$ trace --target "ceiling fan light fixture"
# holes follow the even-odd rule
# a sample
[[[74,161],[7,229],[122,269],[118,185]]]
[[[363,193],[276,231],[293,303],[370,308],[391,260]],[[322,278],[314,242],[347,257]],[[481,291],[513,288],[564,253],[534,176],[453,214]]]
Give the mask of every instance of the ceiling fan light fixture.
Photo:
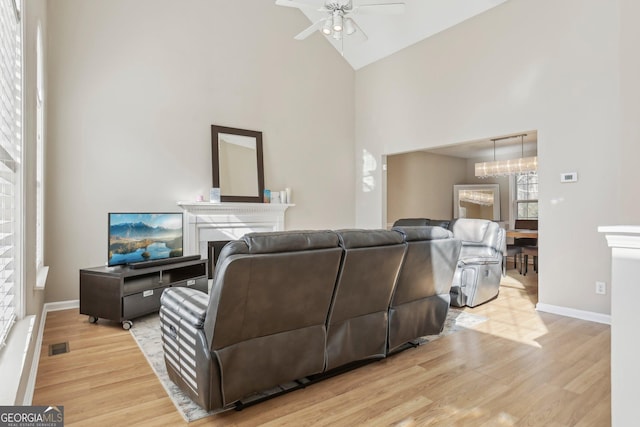
[[[353,20],[351,18],[347,18],[344,23],[344,30],[347,35],[351,35],[356,32],[356,28],[355,28]]]
[[[327,18],[323,25],[322,29],[322,33],[326,35],[331,35],[332,33],[332,20],[331,18]]]
[[[343,17],[339,10],[337,10],[333,12],[333,30],[336,32],[341,32],[343,29]]]

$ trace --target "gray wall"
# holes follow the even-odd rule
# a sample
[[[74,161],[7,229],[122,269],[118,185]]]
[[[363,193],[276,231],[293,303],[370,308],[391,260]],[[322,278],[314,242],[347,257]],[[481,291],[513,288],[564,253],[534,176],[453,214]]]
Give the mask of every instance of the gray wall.
[[[111,211],[179,211],[176,200],[195,200],[198,194],[207,195],[212,184],[210,124],[263,131],[265,187],[279,190],[290,186],[295,207],[287,211],[287,228],[340,228],[354,225],[354,71],[318,33],[302,43],[292,39],[309,22],[298,10],[276,6],[271,0],[245,0],[241,3],[221,0],[57,0],[48,12],[49,63],[46,231],[45,262],[51,267],[45,296],[48,302],[78,299],[78,268],[105,264],[107,257],[107,213]]]
[[[544,0],[540,1],[512,0],[358,71],[356,75],[356,153],[366,153],[376,160],[386,155],[515,133],[527,129],[537,129],[540,184],[540,255],[539,300],[541,304],[607,314],[611,311],[609,295],[595,295],[595,280],[610,281],[609,251],[603,238],[597,231],[597,225],[617,222],[618,155],[621,146],[619,112],[620,17],[617,3],[595,0]],[[380,227],[383,223],[382,170],[368,171],[373,190],[365,192],[356,187],[356,224],[362,227]],[[577,171],[581,180],[573,184],[560,184],[560,173]],[[362,178],[361,162],[357,162],[357,180]]]

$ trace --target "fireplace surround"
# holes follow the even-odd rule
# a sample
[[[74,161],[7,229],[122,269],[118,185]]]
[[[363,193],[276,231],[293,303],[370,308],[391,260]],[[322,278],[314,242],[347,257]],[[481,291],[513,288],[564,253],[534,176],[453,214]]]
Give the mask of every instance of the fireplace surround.
[[[285,230],[285,211],[293,204],[241,203],[225,202],[221,203],[199,202],[176,202],[184,210],[184,239],[183,246],[185,255],[200,255],[203,259],[210,258],[209,273],[213,272],[213,254],[223,243],[241,238],[244,234],[252,232],[279,231]]]

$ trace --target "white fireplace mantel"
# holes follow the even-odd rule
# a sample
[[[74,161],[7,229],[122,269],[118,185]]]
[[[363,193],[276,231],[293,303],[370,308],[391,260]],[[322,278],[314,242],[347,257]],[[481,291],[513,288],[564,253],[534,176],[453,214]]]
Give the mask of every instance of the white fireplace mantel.
[[[214,241],[235,240],[250,232],[273,231],[281,231],[285,229],[285,212],[289,207],[296,206],[291,204],[250,203],[236,203],[184,202],[180,201],[176,203],[184,210],[184,251],[185,255],[199,254],[205,259],[208,254],[208,242]]]

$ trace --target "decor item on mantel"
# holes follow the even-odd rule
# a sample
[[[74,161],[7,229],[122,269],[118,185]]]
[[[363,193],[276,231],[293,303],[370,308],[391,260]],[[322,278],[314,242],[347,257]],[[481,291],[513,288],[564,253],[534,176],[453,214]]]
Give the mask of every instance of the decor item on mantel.
[[[271,194],[270,203],[274,204],[278,204],[282,203],[281,198],[281,192],[279,191],[272,191]]]
[[[210,202],[213,203],[220,203],[221,201],[221,197],[220,188],[211,188],[210,191]]]
[[[213,188],[220,188],[220,202],[248,202],[263,203],[264,179],[262,139],[262,132],[212,125],[211,129],[212,135],[212,162]]]
[[[267,190],[264,191],[269,191],[269,198],[268,202],[265,198],[265,202],[280,204],[291,204],[291,188],[287,188],[283,190],[278,191],[274,190],[271,191]]]
[[[524,158],[524,138],[528,134],[521,134],[519,135],[515,135],[492,139],[491,140],[494,145],[494,160],[491,162],[483,162],[475,164],[475,176],[479,178],[484,178],[498,176],[504,176],[537,171],[537,156]],[[496,141],[515,138],[521,137],[522,154],[521,158],[505,160],[495,160],[496,145]]]

